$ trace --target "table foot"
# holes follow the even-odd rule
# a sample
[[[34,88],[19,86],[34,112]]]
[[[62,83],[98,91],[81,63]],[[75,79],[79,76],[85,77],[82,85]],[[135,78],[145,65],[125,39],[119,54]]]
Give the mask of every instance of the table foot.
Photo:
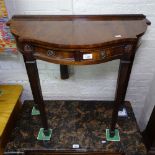
[[[33,116],[40,115],[40,111],[37,109],[36,108],[34,105],[31,112],[32,117]]]
[[[37,140],[49,141],[51,139],[52,133],[52,129],[45,130],[44,128],[40,128],[37,138]]]
[[[113,130],[115,131],[110,131],[110,129],[106,129],[106,140],[109,141],[120,141],[120,139],[119,130],[117,129]]]

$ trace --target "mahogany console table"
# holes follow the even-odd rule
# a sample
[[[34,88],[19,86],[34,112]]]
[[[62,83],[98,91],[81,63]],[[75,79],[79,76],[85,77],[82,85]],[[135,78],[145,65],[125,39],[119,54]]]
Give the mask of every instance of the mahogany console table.
[[[115,134],[115,127],[117,120],[119,107],[123,104],[127,88],[131,70],[136,50],[139,45],[138,43],[141,37],[145,33],[147,26],[151,24],[142,13],[136,15],[68,15],[36,16],[32,15],[20,16],[13,16],[11,20],[7,24],[10,28],[12,33],[15,37],[19,51],[23,54],[24,59],[33,95],[35,103],[37,104],[40,111],[43,126],[45,135],[48,135],[48,125],[45,111],[45,107],[41,89],[37,66],[36,63],[36,59],[47,61],[53,63],[60,64],[61,76],[63,78],[68,78],[68,74],[67,65],[89,65],[102,63],[116,59],[120,59],[120,65],[119,69],[116,93],[112,117],[110,132],[110,136],[113,137]]]

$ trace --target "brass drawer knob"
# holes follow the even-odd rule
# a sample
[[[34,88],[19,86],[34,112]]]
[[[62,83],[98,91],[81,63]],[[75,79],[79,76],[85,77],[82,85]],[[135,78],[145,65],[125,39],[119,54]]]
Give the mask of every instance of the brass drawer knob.
[[[100,55],[101,53],[101,57],[103,60],[106,56],[106,52],[103,50],[101,50]]]
[[[48,50],[47,52],[47,56],[55,56],[55,52],[51,50]]]

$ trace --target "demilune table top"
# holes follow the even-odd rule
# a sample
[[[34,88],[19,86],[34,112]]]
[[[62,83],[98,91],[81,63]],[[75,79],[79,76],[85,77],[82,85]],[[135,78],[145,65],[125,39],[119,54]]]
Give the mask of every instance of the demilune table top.
[[[31,111],[34,104],[33,101],[25,101],[22,108],[20,115],[15,128],[13,130],[12,134],[8,143],[5,149],[5,154],[8,154],[12,152],[21,153],[25,150],[42,150],[57,151],[61,150],[80,151],[89,151],[96,152],[94,151],[113,152],[125,152],[126,155],[145,155],[146,151],[145,147],[142,141],[142,137],[138,127],[136,121],[130,102],[125,102],[125,106],[127,110],[128,117],[122,117],[118,119],[117,127],[120,133],[120,142],[112,142],[106,141],[105,134],[105,130],[110,127],[110,123],[111,119],[113,102],[109,101],[45,101],[46,109],[48,120],[49,127],[53,129],[52,137],[50,141],[41,141],[37,140],[37,135],[40,128],[41,124],[40,116],[32,116]],[[80,148],[73,148],[73,144],[78,144]]]

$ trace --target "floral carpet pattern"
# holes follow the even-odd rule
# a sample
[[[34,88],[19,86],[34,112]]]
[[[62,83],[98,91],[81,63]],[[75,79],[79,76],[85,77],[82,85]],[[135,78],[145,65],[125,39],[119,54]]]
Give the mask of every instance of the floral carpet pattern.
[[[18,154],[24,154],[24,150],[45,150],[50,152],[51,150],[56,151],[62,150],[79,151],[86,151],[117,152],[123,152],[127,155],[146,155],[146,150],[142,140],[142,137],[138,128],[134,114],[130,103],[126,101],[125,106],[127,110],[128,117],[119,118],[117,123],[117,127],[120,133],[120,142],[114,142],[106,141],[105,134],[105,129],[110,126],[113,103],[112,102],[92,101],[45,101],[46,108],[46,112],[48,120],[49,127],[53,129],[52,133],[52,137],[50,141],[41,141],[37,140],[37,134],[41,126],[40,116],[32,116],[31,111],[34,104],[32,101],[25,101],[20,114],[19,119],[13,131],[9,141],[5,150],[5,155],[10,155],[11,153]],[[73,144],[78,144],[80,148],[73,149]]]
[[[16,47],[14,38],[10,32],[9,27],[6,26],[6,22],[8,21],[8,17],[6,16],[8,16],[4,2],[4,0],[0,0],[0,54],[2,53],[17,54],[17,49]]]

